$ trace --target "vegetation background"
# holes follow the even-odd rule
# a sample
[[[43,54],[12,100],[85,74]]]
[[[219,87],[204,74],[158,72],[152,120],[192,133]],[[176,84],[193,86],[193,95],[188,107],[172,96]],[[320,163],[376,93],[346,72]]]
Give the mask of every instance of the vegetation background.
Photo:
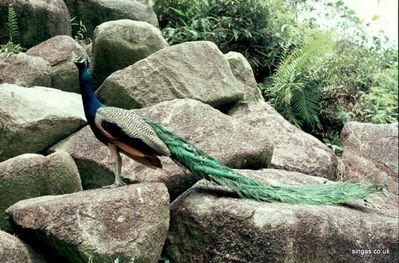
[[[365,23],[341,0],[330,1],[306,0],[161,0],[147,1],[143,2],[152,6],[157,14],[164,37],[172,45],[188,41],[207,40],[215,42],[223,52],[236,51],[242,53],[248,60],[252,67],[264,97],[272,106],[293,124],[314,135],[328,145],[339,155],[340,151],[339,134],[345,122],[352,120],[356,121],[378,123],[389,123],[397,121],[398,113],[398,49],[383,33],[370,37]],[[324,21],[335,21],[335,28],[328,28],[315,18],[322,17]]]

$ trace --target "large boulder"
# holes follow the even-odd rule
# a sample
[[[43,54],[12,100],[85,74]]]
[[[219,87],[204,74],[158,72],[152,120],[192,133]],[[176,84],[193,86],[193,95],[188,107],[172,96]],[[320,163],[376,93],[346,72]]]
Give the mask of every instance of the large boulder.
[[[70,22],[70,16],[67,8],[63,0],[0,0],[0,43],[6,43],[9,37],[7,28],[8,16],[8,5],[12,4],[17,16],[17,21],[20,39],[14,40],[20,43],[22,47],[27,48],[31,47],[57,35],[71,35]]]
[[[255,102],[263,99],[261,92],[258,87],[253,71],[249,63],[245,57],[241,53],[232,51],[225,54],[225,57],[228,61],[230,65],[232,71],[237,80],[244,84],[244,93],[243,102],[246,103],[251,102]]]
[[[8,56],[4,53],[0,53],[0,83],[4,83],[15,84],[22,86],[28,87],[37,86],[44,86],[49,87],[51,83],[51,67],[49,63],[45,60],[41,58],[30,56],[24,53],[13,54],[10,56]]]
[[[25,154],[12,158],[0,163],[0,229],[6,229],[10,227],[5,220],[4,215],[4,211],[10,206],[20,200],[47,195],[53,195],[71,193],[82,190],[81,182],[77,167],[70,155],[64,152],[52,154],[46,157],[38,154]]]
[[[41,256],[36,253],[27,245],[15,236],[2,231],[0,231],[0,262],[9,263],[41,263],[46,262]]]
[[[166,187],[162,184],[137,184],[133,185],[115,188],[84,191],[78,193],[59,196],[47,196],[21,201],[6,209],[11,221],[24,233],[37,243],[48,247],[48,250],[58,255],[54,262],[72,262],[76,263],[99,262],[126,262],[157,262],[159,258],[167,234],[169,223],[169,198]]]
[[[131,65],[138,61],[163,48],[168,46],[159,29],[145,22],[124,19],[114,21],[106,22],[98,26],[95,31],[93,42],[92,73],[94,86],[100,86],[105,79],[112,73]]]
[[[71,36],[61,35],[49,39],[29,49],[26,53],[29,55],[43,58],[50,63],[52,69],[51,76],[51,87],[57,89],[70,92],[80,93],[79,82],[79,77],[77,68],[73,62],[73,59],[78,55],[83,55],[87,57],[85,49],[77,43]]]
[[[398,230],[397,218],[387,217],[380,215],[373,210],[360,205],[344,206],[288,205],[290,204],[259,202],[247,199],[241,199],[201,181],[171,204],[171,217],[170,228],[165,248],[166,253],[172,262],[324,262],[396,262],[399,256],[399,252],[397,244]],[[291,184],[323,183],[321,178],[310,177],[303,174],[278,171],[265,169],[258,171],[242,171],[248,175],[266,183]]]
[[[316,138],[304,132],[293,125],[286,120],[266,102],[252,103],[239,105],[230,110],[229,115],[230,115],[249,125],[262,131],[264,135],[268,137],[274,146],[273,156],[271,162],[271,166],[275,168],[292,171],[296,171],[311,175],[323,177],[334,180],[337,179],[337,168],[338,162],[336,157],[330,149]]]
[[[96,27],[104,22],[121,19],[128,19],[146,22],[158,28],[158,21],[156,15],[150,6],[141,3],[133,0],[128,1],[124,0],[115,0],[111,1],[107,0],[87,0],[83,1],[79,0],[64,0],[71,14],[71,17],[77,17],[77,19],[82,21],[87,30],[88,37],[91,37]]]
[[[73,133],[86,123],[80,95],[43,87],[38,87],[26,88],[11,84],[0,84],[0,161],[25,153],[35,153],[42,152],[55,143]]]
[[[373,124],[369,123],[347,122],[341,133],[341,139],[343,150],[342,158],[346,167],[344,175],[346,180],[361,182],[369,182],[387,185],[389,191],[397,195],[398,193],[398,123],[388,124]]]
[[[144,59],[137,62],[133,65],[113,73],[105,80],[103,84],[97,92],[99,96],[106,104],[129,109],[134,108],[138,108],[150,106],[163,101],[179,98],[190,98],[198,100],[216,107],[221,107],[232,104],[243,98],[244,91],[243,84],[237,80],[232,73],[229,64],[221,52],[214,43],[205,41],[199,41],[197,42],[189,42],[165,48],[155,53]]]
[[[344,180],[355,182],[382,184],[386,186],[385,196],[374,198],[370,200],[376,208],[380,209],[382,213],[393,216],[397,216],[399,212],[398,203],[399,205],[398,184],[398,123],[388,124],[377,124],[353,122],[348,122],[344,127],[341,133],[342,151],[342,159],[345,166],[345,170],[343,176]]]
[[[165,127],[178,133],[227,165],[238,168],[257,168],[269,166],[272,153],[272,147],[264,136],[257,130],[230,117],[225,115],[209,106],[197,101],[187,99],[185,100],[175,100],[158,104],[154,106],[135,111],[142,116],[153,119]],[[66,151],[75,159],[81,175],[84,188],[95,188],[114,182],[114,167],[107,148],[95,138],[88,126],[51,148],[49,152],[60,151]],[[163,169],[152,170],[123,156],[122,176],[128,179],[141,182],[158,181],[165,183],[173,199],[192,185],[197,179],[184,169],[176,164],[169,158],[161,158]]]

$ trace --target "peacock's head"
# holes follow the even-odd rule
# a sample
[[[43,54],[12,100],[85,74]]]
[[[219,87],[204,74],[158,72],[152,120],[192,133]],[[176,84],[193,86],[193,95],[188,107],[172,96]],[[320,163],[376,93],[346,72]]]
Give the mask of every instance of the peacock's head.
[[[73,61],[79,70],[83,70],[84,69],[88,66],[86,60],[85,56],[77,56]]]

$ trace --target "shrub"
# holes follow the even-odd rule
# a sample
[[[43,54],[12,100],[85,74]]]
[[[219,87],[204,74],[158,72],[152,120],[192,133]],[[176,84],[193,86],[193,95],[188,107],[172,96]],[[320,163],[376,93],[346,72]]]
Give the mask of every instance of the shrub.
[[[25,49],[21,47],[21,45],[17,43],[17,42],[19,38],[19,29],[18,25],[17,16],[12,4],[8,4],[8,9],[7,26],[9,41],[5,44],[0,46],[0,52],[5,52],[8,58],[11,54],[18,53],[24,50]]]
[[[271,75],[281,59],[283,47],[293,46],[300,41],[301,34],[296,21],[294,11],[290,12],[286,10],[294,10],[293,6],[282,0],[273,1],[269,0],[260,1],[256,0],[185,0],[181,1],[167,0],[156,0],[153,7],[158,15],[164,36],[171,45],[189,41],[202,40],[208,40],[216,43],[221,50],[225,53],[232,51],[240,52],[247,58],[253,69],[258,80]]]

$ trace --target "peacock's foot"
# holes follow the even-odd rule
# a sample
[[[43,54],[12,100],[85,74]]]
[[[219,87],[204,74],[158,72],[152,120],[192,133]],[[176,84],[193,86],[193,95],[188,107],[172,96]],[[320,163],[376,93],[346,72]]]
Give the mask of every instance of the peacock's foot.
[[[127,185],[138,183],[140,183],[136,180],[135,180],[128,178],[120,178],[119,180],[115,180],[114,184],[108,185],[101,188],[106,189],[108,189],[122,186]]]

